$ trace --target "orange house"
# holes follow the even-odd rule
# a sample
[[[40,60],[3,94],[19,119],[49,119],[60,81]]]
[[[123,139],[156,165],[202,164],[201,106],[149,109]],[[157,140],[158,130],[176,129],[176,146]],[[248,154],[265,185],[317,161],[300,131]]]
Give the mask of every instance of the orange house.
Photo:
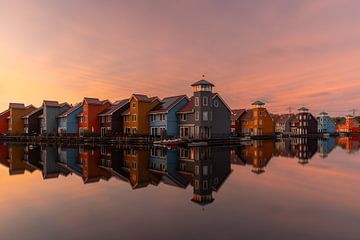
[[[99,167],[100,160],[100,156],[101,156],[99,148],[94,148],[92,149],[80,149],[79,154],[79,159],[81,163],[83,170],[83,175],[82,177],[85,184],[91,183],[98,182],[102,179],[108,181],[112,176],[112,175],[109,171],[104,168]]]
[[[145,95],[133,94],[130,100],[130,108],[122,114],[124,123],[124,133],[133,135],[137,134],[142,135],[149,135],[149,129],[148,112],[160,103],[160,99],[157,97],[152,97],[150,98]]]
[[[343,124],[339,124],[337,127],[337,132],[344,132],[349,133],[354,132],[356,133],[360,130],[358,121],[353,117],[349,115],[347,115],[345,119],[345,123]]]
[[[95,98],[84,98],[83,103],[83,110],[79,115],[79,134],[80,136],[84,136],[86,134],[91,134],[100,135],[100,123],[99,119],[98,114],[111,106],[111,104],[108,100],[100,101],[99,99]]]
[[[3,134],[7,134],[8,130],[8,119],[10,115],[10,112],[11,111],[7,110],[1,113],[0,114],[0,135]]]
[[[29,105],[26,108],[24,104],[16,103],[10,103],[9,108],[10,113],[8,121],[8,133],[11,135],[19,135],[24,134],[24,122],[22,118],[23,117],[36,109],[33,105]]]
[[[124,167],[129,170],[130,178],[130,183],[133,189],[144,188],[150,184],[157,185],[161,180],[161,176],[153,173],[149,171],[148,167],[149,157],[149,151],[145,150],[137,149],[124,149]]]
[[[257,102],[252,103],[253,109],[248,110],[244,111],[240,117],[238,118],[240,122],[241,127],[240,128],[242,133],[244,134],[248,134],[252,136],[259,136],[270,135],[274,134],[274,125],[272,117],[270,115],[265,107],[263,106],[266,104],[260,101],[255,101]]]

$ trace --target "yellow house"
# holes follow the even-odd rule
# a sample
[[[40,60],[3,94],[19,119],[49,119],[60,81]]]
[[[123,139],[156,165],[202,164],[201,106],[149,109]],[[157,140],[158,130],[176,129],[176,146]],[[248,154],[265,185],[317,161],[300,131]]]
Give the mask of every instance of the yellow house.
[[[141,135],[149,135],[149,129],[148,112],[160,103],[160,99],[157,97],[152,97],[150,98],[145,95],[133,94],[130,100],[130,108],[122,114],[123,118],[124,134]]]
[[[36,109],[33,105],[28,105],[30,106],[25,107],[25,105],[21,103],[10,103],[9,106],[10,115],[8,119],[9,123],[8,124],[8,131],[10,135],[19,135],[24,134],[24,120],[21,118],[23,117]]]

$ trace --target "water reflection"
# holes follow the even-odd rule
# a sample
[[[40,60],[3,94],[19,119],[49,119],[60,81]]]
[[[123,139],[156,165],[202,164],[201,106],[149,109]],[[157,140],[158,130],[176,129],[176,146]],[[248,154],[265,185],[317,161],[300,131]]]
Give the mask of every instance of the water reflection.
[[[348,153],[353,153],[359,151],[359,137],[354,137],[319,139],[308,139],[304,138],[284,139],[276,141],[252,141],[244,146],[226,147],[207,147],[168,149],[159,147],[145,148],[140,148],[104,146],[73,146],[39,145],[30,144],[24,145],[16,144],[0,145],[0,163],[9,169],[9,175],[16,175],[28,172],[40,171],[45,180],[73,174],[82,178],[84,185],[114,178],[129,185],[134,190],[145,188],[151,185],[156,186],[162,183],[168,186],[184,189],[191,187],[193,191],[191,201],[201,205],[206,205],[214,201],[213,193],[218,191],[232,172],[231,164],[249,167],[249,171],[258,175],[266,173],[266,168],[273,157],[282,157],[296,159],[300,165],[307,165],[317,152],[321,158],[327,158],[337,145]]]

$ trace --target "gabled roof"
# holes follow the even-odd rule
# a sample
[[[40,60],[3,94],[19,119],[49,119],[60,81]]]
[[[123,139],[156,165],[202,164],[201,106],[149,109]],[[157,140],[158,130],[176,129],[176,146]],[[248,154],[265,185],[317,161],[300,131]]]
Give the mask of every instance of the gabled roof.
[[[67,117],[67,116],[81,107],[82,107],[82,103],[79,103],[74,106],[70,108],[66,111],[58,116],[58,118],[60,118]]]
[[[102,105],[109,102],[110,104],[110,101],[108,100],[103,100],[101,101],[97,98],[91,98],[85,97],[83,101],[84,102],[86,102],[88,104],[98,105]]]
[[[212,97],[213,99],[217,97],[218,97],[230,112],[231,112],[231,109],[223,99],[220,95],[220,94],[217,93],[213,93]]]
[[[285,123],[295,117],[295,115],[293,114],[283,114],[279,115],[275,122],[278,123]]]
[[[157,97],[150,97],[150,99],[147,95],[139,94],[134,94],[131,96],[135,98],[139,101],[146,102],[152,102],[156,100],[156,99],[160,101],[161,100]]]
[[[329,114],[326,112],[323,112],[319,113],[319,115],[322,115],[325,116]]]
[[[174,107],[181,101],[185,98],[188,99],[186,95],[180,95],[178,96],[173,96],[164,98],[159,105],[158,105],[149,112],[149,114],[161,113],[165,113],[172,109]]]
[[[240,117],[241,120],[252,120],[253,118],[253,110],[251,109],[247,109]]]
[[[43,106],[50,107],[60,107],[60,108],[65,106],[69,106],[69,104],[65,102],[60,104],[58,101],[54,101],[44,100],[43,102]]]
[[[129,103],[129,99],[123,99],[125,100],[120,100],[116,102],[110,107],[106,109],[98,115],[100,116],[104,116],[111,115],[117,111],[118,110],[125,106],[125,105]]]
[[[188,113],[193,112],[194,104],[194,97],[191,97],[189,102],[177,111],[177,113]]]
[[[233,109],[232,112],[231,116],[231,120],[236,121],[234,120],[238,120],[240,116],[244,113],[245,113],[246,109]]]
[[[202,79],[203,80],[200,80],[192,84],[191,86],[204,85],[209,85],[213,87],[214,87],[214,84],[213,84],[206,80]]]
[[[38,108],[28,114],[21,118],[24,118],[22,119],[28,118],[34,114],[35,114],[43,110],[43,107],[39,107],[41,108]]]
[[[22,103],[10,103],[9,106],[9,110],[10,108],[21,109],[25,109],[25,105]]]
[[[11,111],[8,109],[0,113],[0,116],[4,115],[9,113]]]

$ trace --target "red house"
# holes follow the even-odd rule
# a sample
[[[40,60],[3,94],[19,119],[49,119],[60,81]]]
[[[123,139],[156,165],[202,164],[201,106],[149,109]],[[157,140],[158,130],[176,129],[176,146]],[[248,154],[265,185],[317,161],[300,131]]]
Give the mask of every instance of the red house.
[[[11,111],[7,110],[1,113],[0,114],[0,135],[3,134],[7,134],[8,130],[8,119],[10,115],[10,112]]]
[[[78,115],[79,121],[79,136],[83,136],[87,134],[100,135],[100,123],[99,119],[98,114],[111,106],[111,103],[107,100],[100,101],[99,99],[95,98],[84,98],[83,103],[83,111]]]
[[[357,120],[353,117],[351,115],[347,115],[345,119],[345,123],[341,124],[340,123],[337,127],[337,130],[338,132],[351,133],[353,132],[356,133],[360,131],[359,124]]]

